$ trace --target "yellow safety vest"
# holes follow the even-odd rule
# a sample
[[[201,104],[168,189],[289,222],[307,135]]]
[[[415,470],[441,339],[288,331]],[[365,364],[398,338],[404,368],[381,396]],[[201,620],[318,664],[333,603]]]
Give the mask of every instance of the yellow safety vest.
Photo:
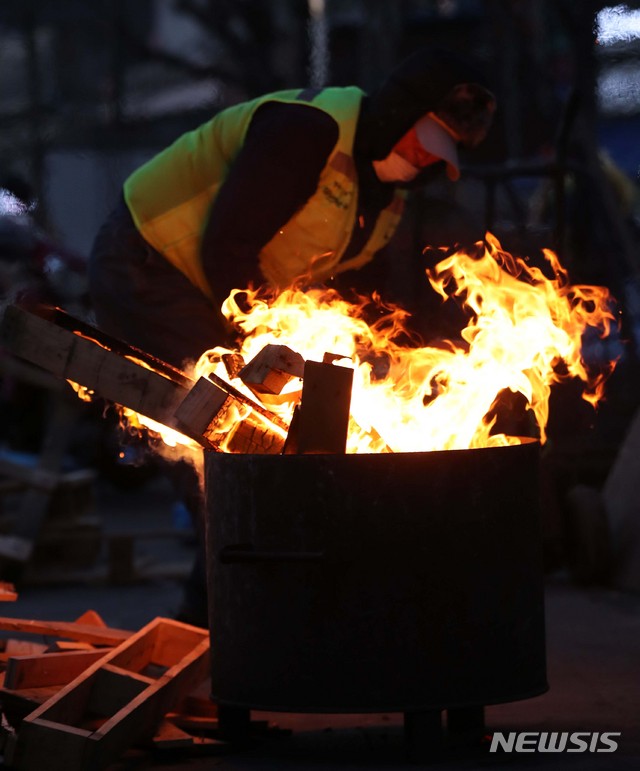
[[[340,260],[350,240],[355,221],[358,196],[358,183],[353,156],[353,144],[363,93],[358,87],[323,89],[307,100],[299,89],[277,92],[226,109],[198,128],[182,135],[175,142],[138,169],[124,183],[124,196],[135,223],[146,241],[162,254],[207,296],[212,297],[212,290],[203,271],[200,246],[210,207],[242,147],[254,112],[265,102],[308,104],[324,111],[335,119],[339,127],[339,137],[320,176],[315,193],[263,248],[258,256],[260,268],[266,280],[275,288],[286,288],[302,275],[318,282],[345,270],[362,267],[390,240],[400,220],[404,203],[404,192],[398,191],[387,208],[381,212],[368,241],[360,253],[346,261]],[[247,211],[247,228],[251,227],[251,213]]]

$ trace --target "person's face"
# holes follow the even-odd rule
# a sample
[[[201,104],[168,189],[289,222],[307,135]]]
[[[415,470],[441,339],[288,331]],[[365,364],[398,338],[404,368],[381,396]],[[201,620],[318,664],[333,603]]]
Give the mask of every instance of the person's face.
[[[420,170],[441,160],[438,156],[433,155],[423,148],[418,139],[416,133],[415,128],[411,128],[396,144],[393,148],[393,152],[399,155],[416,168]]]

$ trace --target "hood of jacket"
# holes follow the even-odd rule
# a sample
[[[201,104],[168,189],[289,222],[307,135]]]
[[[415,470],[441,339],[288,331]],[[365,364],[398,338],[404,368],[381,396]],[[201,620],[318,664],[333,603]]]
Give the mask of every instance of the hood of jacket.
[[[424,47],[415,51],[395,67],[378,89],[365,99],[359,123],[355,149],[359,155],[370,160],[380,160],[387,156],[395,144],[422,116],[446,104],[446,98],[456,86],[468,83],[476,83],[488,89],[489,85],[479,66],[469,59],[450,51],[433,47]]]

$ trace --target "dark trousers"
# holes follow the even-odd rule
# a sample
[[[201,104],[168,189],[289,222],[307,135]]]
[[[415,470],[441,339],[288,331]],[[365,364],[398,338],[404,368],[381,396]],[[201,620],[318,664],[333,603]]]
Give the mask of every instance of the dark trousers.
[[[208,299],[179,271],[145,241],[137,230],[125,202],[121,200],[97,234],[89,262],[90,291],[98,327],[107,333],[141,349],[177,367],[198,359],[205,350],[226,342],[225,333],[217,312]],[[205,513],[204,501],[195,472],[189,464],[167,462],[166,472],[171,479],[178,494],[190,511],[198,537],[198,545],[193,570],[186,584],[182,616],[185,621],[206,625],[206,571],[204,527]]]
[[[226,335],[218,313],[208,298],[163,256],[150,246],[139,233],[125,203],[122,199],[97,234],[89,260],[89,281],[91,297],[98,325],[102,330],[179,368],[187,361],[195,361],[207,349],[225,343]]]

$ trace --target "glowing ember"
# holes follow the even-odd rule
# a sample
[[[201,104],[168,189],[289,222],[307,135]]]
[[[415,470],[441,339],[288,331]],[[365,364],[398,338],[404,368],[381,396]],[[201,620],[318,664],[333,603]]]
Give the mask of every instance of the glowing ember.
[[[138,413],[126,407],[120,407],[119,410],[121,419],[128,428],[141,432],[148,431],[161,437],[165,445],[171,448],[181,447],[191,450],[198,451],[202,448],[197,443],[181,433],[152,419]]]
[[[362,306],[348,303],[331,290],[286,290],[276,297],[235,290],[223,305],[223,311],[244,336],[239,351],[247,362],[268,344],[283,344],[310,360],[321,361],[327,351],[346,358],[335,363],[354,367],[351,421],[347,452],[416,451],[462,449],[519,442],[517,438],[492,433],[492,410],[503,390],[522,394],[537,423],[540,439],[544,442],[551,385],[561,380],[576,377],[585,382],[584,398],[595,405],[602,396],[603,383],[615,365],[611,361],[604,372],[590,374],[581,355],[582,337],[588,328],[596,329],[602,338],[608,335],[615,320],[609,290],[592,286],[571,286],[556,256],[546,249],[543,256],[553,277],[549,278],[539,269],[502,251],[497,239],[487,234],[487,246],[478,245],[480,256],[458,252],[442,260],[428,275],[432,287],[444,297],[457,296],[471,316],[459,346],[449,341],[437,347],[410,347],[399,342],[407,314],[400,309],[381,306],[386,311],[373,325],[365,322],[362,309],[372,298],[363,299]],[[229,351],[219,348],[204,353],[195,368],[195,377],[210,372],[229,379],[220,356]],[[297,379],[288,385],[292,393],[267,406],[287,421],[290,417],[302,384]],[[239,293],[250,308],[243,312],[237,302]],[[233,386],[244,390],[243,383],[234,377]]]
[[[89,402],[93,401],[93,398],[95,394],[93,390],[90,389],[71,380],[67,380],[67,381],[75,392],[78,397],[81,401]]]

